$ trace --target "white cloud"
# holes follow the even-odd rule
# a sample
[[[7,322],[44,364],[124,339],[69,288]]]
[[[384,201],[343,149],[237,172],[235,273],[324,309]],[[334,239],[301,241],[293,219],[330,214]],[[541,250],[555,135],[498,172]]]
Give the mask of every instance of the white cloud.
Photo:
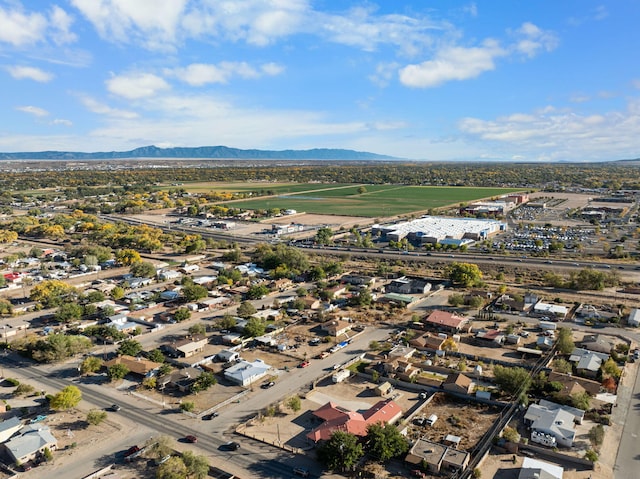
[[[103,39],[125,43],[135,40],[151,49],[163,50],[172,47],[176,39],[178,25],[183,14],[187,0],[72,0],[71,2],[94,26]]]
[[[17,9],[9,10],[0,7],[0,42],[5,42],[17,47],[32,45],[42,40],[44,37],[47,25],[47,20],[41,13],[27,13]]]
[[[102,103],[87,95],[80,94],[78,96],[83,105],[91,112],[116,118],[133,119],[138,117],[137,113],[130,111],[112,108]]]
[[[16,65],[7,67],[7,69],[11,76],[16,79],[30,79],[39,82],[44,83],[48,82],[54,78],[54,75],[38,68],[34,67],[20,66]]]
[[[459,47],[448,47],[438,52],[435,59],[424,62],[420,64],[408,65],[400,70],[400,82],[408,87],[427,88],[435,87],[452,80],[463,80],[478,77],[481,73],[495,69],[495,58],[506,55],[506,51],[500,47],[498,43],[492,40],[486,40],[482,46],[469,48]]]
[[[73,124],[70,120],[64,119],[55,119],[50,123],[53,125],[60,125],[69,127],[73,126]]]
[[[54,42],[58,45],[75,42],[77,37],[70,29],[74,19],[64,10],[58,6],[56,4],[52,9],[50,16],[50,22],[52,30],[51,35]]]
[[[273,76],[282,72],[284,68],[274,63],[268,63],[261,66],[257,69],[244,62],[221,62],[219,65],[195,63],[183,68],[169,69],[164,72],[168,75],[172,75],[184,82],[192,86],[200,86],[211,83],[217,83],[224,84],[229,82],[232,77],[239,77],[245,79],[255,79],[265,75]]]
[[[107,89],[114,94],[129,99],[136,99],[153,96],[159,92],[170,88],[169,84],[163,79],[156,75],[148,73],[132,73],[124,75],[114,76],[106,81]]]
[[[525,55],[530,58],[535,56],[541,51],[551,51],[557,47],[558,43],[558,37],[553,33],[548,31],[544,31],[534,24],[530,22],[525,22],[514,32],[517,39],[514,48],[517,52]]]
[[[470,138],[491,143],[497,148],[526,154],[529,160],[540,159],[556,160],[575,159],[587,161],[620,158],[635,154],[640,148],[640,141],[637,132],[640,127],[640,100],[634,99],[628,103],[626,111],[614,111],[604,114],[580,114],[572,111],[549,109],[528,114],[519,113],[490,120],[474,118],[465,118],[459,122],[458,128]]]
[[[16,110],[24,112],[37,117],[44,117],[49,115],[49,112],[47,110],[34,106],[18,106],[20,107],[16,107]]]

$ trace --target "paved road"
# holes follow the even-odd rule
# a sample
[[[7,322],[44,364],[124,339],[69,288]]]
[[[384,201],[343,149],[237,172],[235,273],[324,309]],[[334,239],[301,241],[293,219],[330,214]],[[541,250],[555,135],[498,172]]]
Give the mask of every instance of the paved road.
[[[627,408],[622,435],[615,463],[614,471],[615,479],[637,479],[640,475],[640,451],[638,446],[640,431],[640,368],[637,368],[637,373],[634,379],[634,384],[630,386],[631,392],[624,397],[620,397],[618,403],[618,407],[623,408]]]

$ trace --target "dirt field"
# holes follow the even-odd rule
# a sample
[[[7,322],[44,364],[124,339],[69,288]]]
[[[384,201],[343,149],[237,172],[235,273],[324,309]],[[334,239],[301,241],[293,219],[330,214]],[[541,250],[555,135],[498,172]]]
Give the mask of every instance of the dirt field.
[[[423,426],[411,425],[408,434],[408,438],[424,437],[429,440],[440,443],[449,434],[460,437],[461,441],[458,449],[470,451],[496,420],[499,415],[499,408],[460,400],[442,393],[437,393],[429,403],[422,411],[420,415],[427,418],[434,413],[439,418],[433,426]]]

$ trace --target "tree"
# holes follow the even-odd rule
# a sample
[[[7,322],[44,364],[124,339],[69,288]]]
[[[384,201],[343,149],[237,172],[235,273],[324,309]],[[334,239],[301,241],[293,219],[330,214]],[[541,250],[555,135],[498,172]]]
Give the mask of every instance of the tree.
[[[236,319],[231,315],[227,313],[223,317],[223,318],[218,321],[217,324],[218,327],[223,330],[229,330],[233,329],[236,325]]]
[[[43,456],[46,462],[51,462],[53,459],[53,454],[49,447],[45,447],[43,451]]]
[[[156,276],[156,268],[153,263],[144,261],[140,261],[132,264],[129,271],[136,277],[147,278],[152,278]]]
[[[56,307],[61,305],[66,302],[74,301],[77,297],[77,291],[75,287],[71,286],[64,282],[59,280],[47,280],[36,285],[31,289],[30,296],[31,300],[42,304],[46,308]]]
[[[159,363],[164,363],[165,359],[165,357],[163,353],[158,349],[153,349],[147,353],[147,358],[151,361]]]
[[[261,299],[269,294],[270,292],[269,288],[263,284],[255,285],[250,287],[247,293],[247,298],[253,300],[257,299]]]
[[[210,387],[218,383],[214,373],[210,372],[203,372],[193,383],[190,389],[192,393],[196,393],[207,390]]]
[[[117,353],[120,355],[137,356],[143,349],[142,345],[137,341],[133,339],[124,339],[120,344],[118,348]]]
[[[526,393],[531,385],[531,378],[529,373],[526,369],[519,367],[506,367],[499,365],[495,365],[493,369],[494,376],[494,380],[501,390],[510,396],[514,396]]]
[[[79,388],[75,386],[71,385],[66,387],[59,392],[51,398],[50,403],[50,407],[55,410],[67,410],[76,407],[82,399],[82,394]]]
[[[110,293],[111,297],[115,300],[119,300],[123,298],[125,294],[125,289],[119,286],[117,286],[112,289]]]
[[[199,323],[193,325],[188,328],[188,332],[191,334],[196,334],[201,335],[206,333],[206,327],[203,323]]]
[[[479,267],[476,264],[455,262],[446,268],[448,278],[456,285],[467,287],[478,285],[481,281],[483,275]]]
[[[605,432],[604,428],[602,424],[598,424],[589,429],[588,436],[590,441],[592,445],[595,449],[599,448],[603,443]]]
[[[197,301],[208,296],[208,290],[203,286],[193,283],[183,286],[182,293],[185,300],[190,302]]]
[[[376,423],[368,426],[365,442],[365,448],[368,453],[380,462],[386,462],[392,458],[405,454],[409,448],[409,445],[405,436],[402,435],[395,425]]]
[[[327,245],[332,243],[333,232],[331,228],[327,227],[320,227],[316,233],[315,238],[315,243],[323,245]]]
[[[189,319],[191,316],[191,312],[188,308],[184,307],[182,307],[177,309],[174,313],[173,318],[176,322],[182,322]]]
[[[183,411],[188,412],[192,412],[194,409],[195,411],[195,403],[191,401],[185,401],[180,404],[180,409]]]
[[[575,349],[575,345],[572,336],[572,332],[570,328],[563,327],[558,330],[558,338],[556,343],[558,350],[561,354],[570,354]]]
[[[553,360],[552,365],[552,367],[554,370],[564,374],[568,374],[572,372],[573,368],[571,363],[564,359],[560,358]]]
[[[464,297],[462,294],[458,293],[454,293],[450,295],[449,296],[447,300],[448,304],[454,307],[458,307],[464,304]]]
[[[287,400],[287,407],[289,407],[292,411],[297,412],[301,409],[301,400],[299,396],[295,395],[294,395]]]
[[[187,468],[181,457],[173,456],[167,460],[167,461],[160,465],[156,471],[156,479],[186,479],[188,472]]]
[[[616,365],[615,361],[611,358],[610,358],[602,364],[601,369],[603,376],[610,376],[616,379],[619,379],[621,375],[621,369]]]
[[[248,318],[257,312],[256,308],[253,305],[253,304],[247,301],[244,301],[238,306],[237,311],[238,316],[242,317],[243,318]]]
[[[87,356],[82,362],[80,366],[80,374],[85,375],[90,374],[99,371],[103,364],[103,360],[95,356]]]
[[[115,258],[117,262],[125,266],[130,266],[136,263],[141,262],[141,258],[140,254],[136,251],[132,249],[123,249],[115,252]]]
[[[590,401],[591,399],[588,393],[583,391],[583,392],[571,395],[571,403],[573,407],[586,411],[590,410]]]
[[[72,321],[81,319],[83,314],[83,307],[76,303],[68,302],[60,305],[54,316],[56,320],[63,323],[67,323]]]
[[[367,192],[367,190],[365,186],[360,186],[357,188],[357,192],[360,196],[361,195]]]
[[[502,433],[502,437],[506,440],[515,443],[519,443],[521,437],[517,430],[517,429],[508,426],[506,427],[505,427]]]
[[[196,455],[191,451],[184,451],[182,454],[182,459],[187,469],[187,472],[190,478],[201,479],[205,479],[208,475],[209,469],[209,465],[207,457],[202,455]]]
[[[329,440],[319,446],[317,450],[317,457],[328,469],[344,471],[349,469],[356,464],[364,454],[363,448],[356,435],[341,431],[336,431],[331,436]]]
[[[266,329],[266,325],[263,319],[260,318],[250,317],[247,322],[244,329],[244,335],[247,337],[256,337],[264,335]]]
[[[122,379],[130,372],[129,368],[123,364],[114,364],[107,369],[107,374],[111,381],[114,381]]]
[[[106,419],[107,415],[106,411],[94,409],[91,409],[87,414],[87,422],[92,425],[98,425]]]
[[[585,454],[584,458],[594,463],[598,461],[599,457],[596,451],[589,449]]]

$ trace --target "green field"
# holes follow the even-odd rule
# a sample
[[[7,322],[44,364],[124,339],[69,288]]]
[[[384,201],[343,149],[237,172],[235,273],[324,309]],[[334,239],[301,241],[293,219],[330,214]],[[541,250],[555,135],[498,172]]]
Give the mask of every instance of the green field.
[[[305,185],[287,185],[293,189],[287,190],[265,185],[265,189],[273,190],[279,195],[227,203],[230,206],[246,209],[294,209],[300,212],[319,214],[333,214],[368,217],[385,217],[427,210],[506,194],[511,192],[522,191],[522,189],[461,187],[428,187],[393,185],[365,185],[366,193],[358,194],[357,190],[362,185],[309,184]]]

